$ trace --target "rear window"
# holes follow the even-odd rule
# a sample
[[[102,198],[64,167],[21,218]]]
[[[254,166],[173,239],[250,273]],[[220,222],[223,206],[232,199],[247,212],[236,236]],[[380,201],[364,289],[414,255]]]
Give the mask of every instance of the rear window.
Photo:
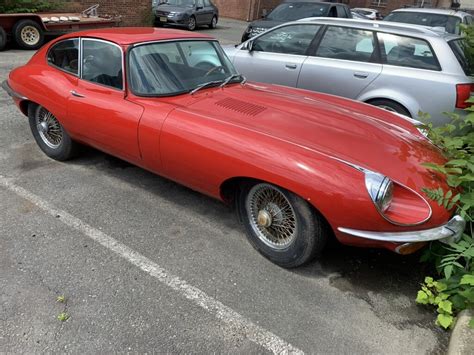
[[[446,32],[450,33],[459,34],[460,30],[461,18],[454,16],[439,14],[416,12],[393,12],[383,19],[385,21],[400,22],[404,23],[420,25],[431,27],[442,27]]]
[[[326,16],[328,12],[329,5],[322,3],[285,3],[277,6],[267,17],[267,19],[277,21],[292,21],[308,17],[317,17]]]
[[[470,51],[465,40],[461,38],[447,42],[453,51],[455,55],[465,74],[469,76],[474,74],[474,53],[472,53],[472,50]]]

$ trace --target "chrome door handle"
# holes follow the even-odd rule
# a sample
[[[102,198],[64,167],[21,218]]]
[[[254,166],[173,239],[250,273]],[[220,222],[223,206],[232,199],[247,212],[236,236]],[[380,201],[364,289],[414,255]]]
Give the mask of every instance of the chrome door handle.
[[[286,64],[285,67],[289,69],[296,69],[297,67],[297,65],[295,64]]]
[[[363,72],[354,72],[354,77],[364,79],[368,77],[369,75],[369,73]]]
[[[76,96],[74,97],[84,98],[85,96],[76,92],[75,90],[72,90],[70,91],[71,95]]]

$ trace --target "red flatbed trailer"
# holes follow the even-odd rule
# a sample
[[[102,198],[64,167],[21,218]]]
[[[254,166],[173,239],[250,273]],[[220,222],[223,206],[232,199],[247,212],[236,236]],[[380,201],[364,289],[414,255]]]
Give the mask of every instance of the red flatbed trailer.
[[[89,9],[81,13],[57,13],[53,12],[47,13],[24,13],[0,14],[0,50],[3,50],[9,37],[13,39],[22,49],[38,49],[43,44],[45,34],[50,35],[57,35],[80,30],[110,27],[118,26],[121,17],[107,15],[101,16],[97,15],[96,8],[92,15],[86,15]]]

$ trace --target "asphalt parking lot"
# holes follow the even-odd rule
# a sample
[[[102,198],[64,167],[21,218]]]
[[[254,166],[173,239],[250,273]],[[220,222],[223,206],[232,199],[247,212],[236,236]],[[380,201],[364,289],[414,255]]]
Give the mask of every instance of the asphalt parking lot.
[[[282,269],[263,258],[247,242],[243,230],[228,207],[170,181],[92,149],[84,149],[79,158],[63,164],[49,159],[35,145],[26,119],[16,108],[5,92],[0,91],[0,276],[0,352],[102,352],[261,353],[272,352],[413,354],[418,353],[445,353],[449,335],[433,325],[434,314],[414,304],[417,287],[424,273],[417,256],[403,257],[384,251],[344,247],[334,243],[319,260],[296,270]],[[0,81],[5,80],[11,69],[26,62],[33,53],[14,49],[0,53]],[[237,43],[246,23],[222,20],[216,31],[203,30],[216,36],[225,44]],[[62,323],[56,317],[64,311],[70,318]],[[65,295],[66,303],[57,302],[57,297]]]

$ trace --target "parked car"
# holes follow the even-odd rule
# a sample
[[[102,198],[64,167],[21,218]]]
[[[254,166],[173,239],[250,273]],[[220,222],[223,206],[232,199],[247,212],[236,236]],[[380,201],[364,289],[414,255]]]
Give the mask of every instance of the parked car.
[[[283,267],[295,267],[312,259],[334,235],[343,243],[358,246],[382,247],[404,254],[414,251],[430,240],[453,240],[459,238],[466,224],[463,219],[423,196],[422,188],[449,187],[420,164],[427,161],[441,164],[444,160],[438,148],[431,144],[410,120],[378,108],[338,97],[278,86],[247,82],[234,68],[215,39],[201,34],[192,34],[181,31],[144,28],[86,31],[61,37],[40,49],[27,64],[12,71],[3,86],[29,121],[33,136],[42,151],[52,159],[67,160],[76,153],[77,143],[87,144],[213,197],[235,205],[250,242],[264,256]]]
[[[243,42],[273,27],[283,23],[309,17],[333,17],[352,18],[350,10],[348,6],[343,4],[310,0],[284,0],[284,1],[263,18],[250,23],[242,35],[242,42]]]
[[[351,9],[351,14],[353,19],[357,19],[370,20],[369,18],[359,13],[355,12],[352,10]]]
[[[460,34],[460,24],[470,25],[473,21],[473,16],[470,14],[465,12],[454,10],[431,8],[406,8],[395,10],[385,17],[384,21],[398,22],[433,27],[443,28],[447,33]]]
[[[381,20],[384,18],[383,17],[379,11],[374,9],[366,8],[353,8],[352,7],[351,12],[355,12],[366,17],[371,20]]]
[[[212,29],[216,28],[219,16],[218,8],[213,4],[211,0],[165,0],[154,7],[155,17],[155,26],[160,27],[165,25],[185,27],[189,30],[194,31],[199,26],[205,25]]]
[[[471,69],[462,50],[463,40],[458,36],[445,33],[438,33],[422,27],[381,21],[315,18],[281,25],[236,47],[224,47],[239,72],[252,80],[283,85],[327,93],[365,102],[411,117],[417,117],[419,110],[429,113],[437,126],[449,120],[444,111],[462,113],[473,86]]]

